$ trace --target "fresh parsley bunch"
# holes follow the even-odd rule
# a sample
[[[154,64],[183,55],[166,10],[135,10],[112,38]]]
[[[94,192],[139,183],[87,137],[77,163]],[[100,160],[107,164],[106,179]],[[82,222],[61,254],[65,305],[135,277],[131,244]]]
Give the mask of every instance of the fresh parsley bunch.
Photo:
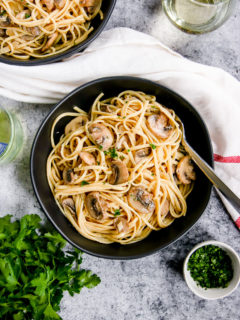
[[[24,320],[31,319],[42,320],[61,319],[57,313],[60,309],[59,305],[64,291],[68,291],[72,297],[75,293],[79,293],[83,287],[92,288],[100,283],[99,277],[88,270],[80,269],[80,265],[82,261],[80,250],[69,251],[63,252],[66,242],[56,231],[47,232],[41,228],[40,224],[41,218],[37,215],[26,215],[20,220],[11,223],[11,215],[0,218],[0,319],[5,319]]]

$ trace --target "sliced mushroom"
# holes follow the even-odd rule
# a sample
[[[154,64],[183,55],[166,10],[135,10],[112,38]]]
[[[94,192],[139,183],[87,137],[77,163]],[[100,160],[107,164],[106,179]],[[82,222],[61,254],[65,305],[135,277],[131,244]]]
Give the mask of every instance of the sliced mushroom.
[[[100,123],[94,123],[89,127],[89,131],[91,135],[92,140],[98,145],[103,148],[101,149],[104,151],[110,148],[113,142],[113,136],[110,130],[104,125]]]
[[[75,118],[68,123],[65,128],[65,135],[66,135],[73,132],[77,130],[81,127],[84,126],[87,120],[87,117],[83,116],[79,116]]]
[[[75,178],[74,173],[72,169],[67,169],[66,167],[63,171],[62,175],[63,177],[64,182],[67,184],[69,184],[73,182]]]
[[[86,207],[88,212],[91,217],[97,220],[102,220],[104,217],[104,209],[103,209],[101,201],[99,192],[92,192],[88,194],[86,198]]]
[[[0,27],[7,27],[11,25],[11,20],[7,14],[3,14],[5,15],[0,16]]]
[[[114,220],[114,225],[116,229],[117,229],[119,233],[123,232],[127,232],[129,229],[129,224],[126,218],[122,217],[119,217]]]
[[[181,183],[178,179],[176,172],[177,166],[178,165],[174,164],[172,166],[172,172],[174,180],[176,184],[180,184]]]
[[[93,13],[96,7],[99,5],[100,1],[101,0],[82,0],[82,3],[83,5],[86,9],[88,13]]]
[[[72,198],[67,198],[63,200],[62,203],[63,208],[66,209],[66,208],[69,209],[72,214],[75,215],[76,211],[75,204]]]
[[[149,147],[142,149],[138,150],[135,152],[135,156],[134,158],[136,163],[140,162],[141,160],[145,158],[151,154],[151,148],[147,148]]]
[[[45,51],[52,46],[55,41],[56,40],[58,36],[58,32],[56,32],[54,33],[48,37],[48,40],[44,46],[44,47],[40,50]]]
[[[65,6],[66,0],[54,0],[55,4],[55,6],[59,9],[61,9]]]
[[[109,181],[110,184],[114,184],[115,185],[124,183],[128,181],[129,175],[127,167],[125,163],[121,161],[117,160],[112,162],[112,173],[111,177]]]
[[[128,197],[128,201],[130,206],[138,212],[141,213],[145,214],[149,213],[153,213],[155,209],[155,204],[153,200],[152,201],[153,196],[151,193],[147,192],[144,188],[140,187],[133,187],[129,190]]]
[[[49,11],[53,10],[55,2],[54,4],[54,0],[42,0],[42,3],[46,5],[46,6]]]
[[[96,160],[94,156],[91,153],[87,152],[80,152],[79,157],[80,155],[80,157],[86,164],[92,166],[90,165],[94,165],[96,164]]]
[[[172,131],[172,127],[169,123],[169,119],[168,118],[165,114],[161,113],[160,115],[155,115],[157,114],[151,115],[147,118],[147,125],[151,132],[156,136],[164,139],[168,138]]]
[[[35,39],[36,38],[32,35],[25,35],[21,37],[23,40],[27,41],[31,41]]]
[[[34,36],[36,36],[40,35],[40,31],[39,27],[35,26],[37,27],[27,27],[26,30],[28,32]]]
[[[161,216],[165,217],[168,213],[170,209],[170,201],[166,198],[163,204],[161,211]]]
[[[4,37],[6,34],[5,30],[4,29],[0,29],[0,37]]]
[[[196,180],[196,175],[192,161],[189,155],[185,156],[179,161],[176,171],[177,176],[181,183],[185,184],[189,184],[193,181],[191,180]]]

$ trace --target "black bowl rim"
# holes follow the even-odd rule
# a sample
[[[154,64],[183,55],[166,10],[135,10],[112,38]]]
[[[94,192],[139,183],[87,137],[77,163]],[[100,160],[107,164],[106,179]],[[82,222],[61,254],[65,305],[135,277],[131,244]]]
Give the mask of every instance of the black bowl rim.
[[[170,94],[175,96],[179,98],[190,106],[194,111],[197,115],[201,121],[205,129],[208,140],[211,153],[211,160],[209,164],[212,168],[214,165],[213,150],[209,132],[205,123],[201,116],[194,106],[183,97],[172,90],[156,82],[143,78],[139,77],[127,76],[113,76],[109,77],[104,77],[93,80],[82,85],[73,90],[62,99],[54,106],[52,108],[48,114],[42,122],[35,136],[32,146],[31,150],[30,163],[30,172],[31,180],[35,194],[40,205],[43,211],[49,220],[55,228],[62,236],[69,243],[73,246],[90,255],[100,258],[115,260],[130,260],[137,259],[149,256],[156,253],[165,248],[173,244],[180,239],[191,230],[198,221],[202,216],[208,206],[212,190],[212,185],[210,182],[206,191],[207,199],[206,205],[201,214],[196,218],[194,222],[191,226],[184,229],[175,239],[168,242],[160,247],[148,251],[148,252],[141,254],[136,254],[129,256],[122,256],[98,254],[82,248],[75,243],[65,235],[63,231],[57,226],[45,208],[40,198],[34,176],[33,169],[33,159],[35,152],[35,148],[40,134],[43,128],[53,113],[68,99],[73,96],[78,92],[85,88],[105,81],[114,80],[123,80],[121,81],[133,80],[158,86],[169,92]]]
[[[35,66],[48,64],[56,62],[60,62],[59,61],[67,58],[83,50],[88,46],[98,37],[105,27],[111,16],[115,6],[117,0],[109,0],[111,1],[109,10],[102,21],[98,28],[95,29],[95,33],[94,34],[90,34],[88,38],[81,43],[68,49],[68,50],[59,54],[54,55],[50,57],[41,59],[37,58],[36,58],[32,60],[12,60],[6,56],[0,54],[0,63],[3,63],[11,65],[22,66]]]

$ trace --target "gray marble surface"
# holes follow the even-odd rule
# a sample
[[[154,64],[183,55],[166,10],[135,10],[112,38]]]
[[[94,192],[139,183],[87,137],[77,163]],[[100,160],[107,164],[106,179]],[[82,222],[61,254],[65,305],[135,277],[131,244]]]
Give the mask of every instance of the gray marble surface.
[[[239,243],[239,234],[215,192],[213,192],[208,208],[199,221],[186,236],[169,247],[154,255],[139,260],[127,261],[113,261],[96,258],[85,254],[83,266],[91,269],[101,277],[102,281],[98,287],[91,290],[85,289],[78,295],[71,297],[66,294],[61,304],[61,317],[65,320],[133,320],[137,319],[150,320],[184,320],[189,319],[200,320],[235,320],[240,319],[239,312],[240,289],[222,300],[214,301],[201,300],[189,291],[183,279],[182,272],[182,265],[184,258],[188,252],[196,243],[210,239],[214,239],[226,242],[236,249],[240,254]],[[108,29],[117,26],[126,26],[152,35],[184,56],[198,62],[220,67],[240,79],[240,6],[239,1],[232,17],[219,29],[211,33],[199,36],[189,35],[181,32],[172,25],[163,14],[160,0],[118,0],[115,10],[107,26]],[[35,213],[46,219],[33,193],[29,173],[29,158],[32,141],[38,127],[49,111],[50,105],[25,104],[0,97],[0,104],[17,113],[23,124],[25,135],[25,141],[23,150],[12,164],[0,168],[0,215],[11,214],[18,218],[27,213]]]

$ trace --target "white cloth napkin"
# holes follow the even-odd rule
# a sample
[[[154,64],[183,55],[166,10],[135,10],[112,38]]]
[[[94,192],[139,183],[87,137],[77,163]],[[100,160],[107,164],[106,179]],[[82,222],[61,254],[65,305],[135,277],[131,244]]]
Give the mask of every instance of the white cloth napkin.
[[[0,64],[0,94],[9,98],[21,101],[39,103],[52,103],[56,102],[76,87],[91,80],[105,76],[124,75],[129,75],[147,78],[162,84],[176,91],[194,105],[206,122],[209,130],[213,145],[215,157],[215,168],[217,173],[239,197],[240,195],[240,127],[239,123],[240,117],[240,83],[229,74],[220,69],[199,64],[186,59],[168,48],[151,36],[125,28],[117,28],[102,33],[85,51],[71,58],[61,62],[47,65],[31,67],[12,66],[5,64]],[[223,199],[224,203],[232,218],[240,229],[240,214]]]

